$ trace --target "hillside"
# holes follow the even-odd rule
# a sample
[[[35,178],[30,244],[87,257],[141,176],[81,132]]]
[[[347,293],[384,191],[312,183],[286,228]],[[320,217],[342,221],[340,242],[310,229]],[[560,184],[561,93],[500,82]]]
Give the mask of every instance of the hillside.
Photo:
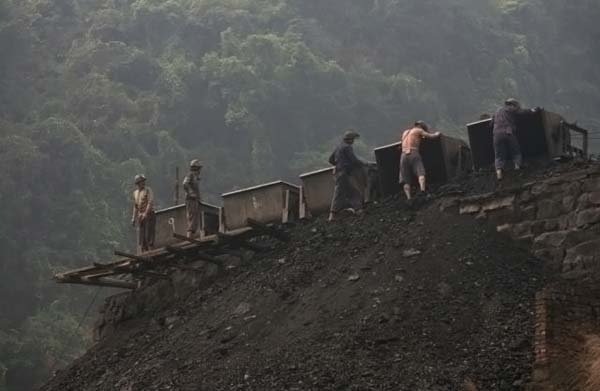
[[[35,388],[55,370],[78,358],[90,343],[91,326],[83,315],[96,293],[93,289],[58,287],[48,279],[54,273],[109,258],[115,248],[126,250],[133,242],[134,231],[128,226],[133,176],[144,172],[156,195],[158,208],[172,205],[175,168],[197,157],[205,163],[202,191],[208,200],[216,201],[223,192],[280,178],[295,180],[300,172],[321,168],[343,130],[351,126],[363,135],[356,149],[367,159],[373,147],[397,141],[399,131],[418,118],[451,135],[465,137],[464,124],[494,110],[508,96],[518,97],[525,106],[541,106],[591,130],[590,147],[595,154],[600,150],[599,29],[600,8],[595,0],[405,0],[2,0],[0,4],[0,201],[0,387],[12,391]]]
[[[42,390],[288,390],[457,390],[468,380],[487,390],[518,390],[529,381],[533,365],[534,296],[544,279],[541,263],[485,225],[468,218],[442,212],[432,205],[416,212],[395,200],[370,208],[365,216],[348,218],[334,225],[319,219],[288,228],[293,240],[287,245],[281,244],[233,269],[213,283],[198,287],[187,297],[146,308],[141,316],[121,324],[117,332],[95,347],[67,369],[58,373]]]

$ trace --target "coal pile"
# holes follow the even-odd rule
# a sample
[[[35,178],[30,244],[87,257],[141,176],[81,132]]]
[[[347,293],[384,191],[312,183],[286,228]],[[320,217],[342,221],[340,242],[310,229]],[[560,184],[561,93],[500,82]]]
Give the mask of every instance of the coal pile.
[[[406,208],[399,200],[370,207],[363,216],[347,217],[332,225],[323,219],[302,222],[288,228],[293,240],[255,257],[167,308],[125,323],[119,332],[94,347],[70,367],[56,374],[42,390],[107,390],[462,390],[466,384],[476,385],[479,390],[520,390],[528,383],[533,363],[534,295],[543,283],[542,265],[524,250],[472,218],[439,212],[433,202],[417,211]]]

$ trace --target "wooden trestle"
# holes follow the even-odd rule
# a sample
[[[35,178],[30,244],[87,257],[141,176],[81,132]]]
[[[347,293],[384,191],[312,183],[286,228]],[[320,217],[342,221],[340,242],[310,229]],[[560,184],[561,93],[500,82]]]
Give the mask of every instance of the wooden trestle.
[[[120,251],[113,252],[121,258],[108,263],[94,263],[90,266],[55,274],[54,279],[57,283],[102,286],[127,289],[135,289],[141,286],[141,282],[146,278],[169,279],[169,271],[178,270],[195,270],[186,264],[198,261],[212,263],[223,269],[222,261],[215,257],[226,254],[236,256],[243,254],[239,249],[245,249],[257,252],[267,249],[247,240],[259,236],[271,236],[280,240],[287,240],[287,236],[278,229],[251,221],[252,226],[227,233],[221,233],[203,238],[202,240],[189,238],[185,236],[174,233],[173,237],[181,241],[172,245],[139,254],[130,254]]]

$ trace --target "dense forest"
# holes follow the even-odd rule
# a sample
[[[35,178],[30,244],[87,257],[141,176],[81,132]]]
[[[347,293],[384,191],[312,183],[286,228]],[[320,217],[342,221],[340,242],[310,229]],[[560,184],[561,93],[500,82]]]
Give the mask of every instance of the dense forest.
[[[395,141],[401,129],[416,119],[424,119],[443,131],[464,137],[466,123],[493,109],[510,95],[530,106],[544,106],[585,127],[600,130],[600,8],[595,0],[1,0],[0,5],[0,292],[0,391],[28,390],[83,351],[89,342],[89,319],[82,315],[97,291],[83,287],[56,286],[50,279],[54,272],[110,258],[113,248],[130,248],[132,229],[128,226],[129,200],[134,174],[145,172],[161,206],[171,205],[175,168],[198,156],[205,164],[203,187],[206,197],[214,200],[220,192],[274,178],[292,178],[302,170],[324,166],[326,156],[345,128],[353,127],[363,134],[358,148],[366,158],[372,146]],[[600,149],[600,133],[592,134],[592,148]]]

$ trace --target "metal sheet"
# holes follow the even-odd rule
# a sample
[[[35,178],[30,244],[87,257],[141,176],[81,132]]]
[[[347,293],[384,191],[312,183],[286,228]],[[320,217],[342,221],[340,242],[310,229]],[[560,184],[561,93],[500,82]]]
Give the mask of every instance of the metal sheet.
[[[374,151],[376,158],[380,188],[383,196],[387,196],[397,194],[401,189],[399,182],[399,165],[401,154],[401,142],[395,143],[376,148]]]
[[[494,161],[493,137],[491,123],[492,125],[492,120],[488,119],[483,120],[467,124],[468,134],[470,147],[473,160],[473,165],[475,169],[479,169],[492,166]]]
[[[173,236],[173,227],[168,223],[173,220],[175,232],[182,235],[186,234],[187,228],[186,210],[185,203],[172,207],[156,211],[155,245],[155,249],[178,242]],[[216,206],[201,202],[200,210],[201,214],[200,228],[197,234],[199,238],[216,233],[220,230],[220,208]]]
[[[300,187],[281,181],[277,181],[249,188],[223,194],[224,210],[223,208],[224,220],[224,226],[226,230],[234,230],[247,226],[246,222],[250,218],[262,223],[280,223],[294,220],[299,218],[300,201],[299,203]]]
[[[325,213],[329,211],[335,185],[335,181],[333,173],[333,167],[331,167],[299,175],[300,176],[302,183],[304,202],[308,212],[310,215],[314,216]]]

